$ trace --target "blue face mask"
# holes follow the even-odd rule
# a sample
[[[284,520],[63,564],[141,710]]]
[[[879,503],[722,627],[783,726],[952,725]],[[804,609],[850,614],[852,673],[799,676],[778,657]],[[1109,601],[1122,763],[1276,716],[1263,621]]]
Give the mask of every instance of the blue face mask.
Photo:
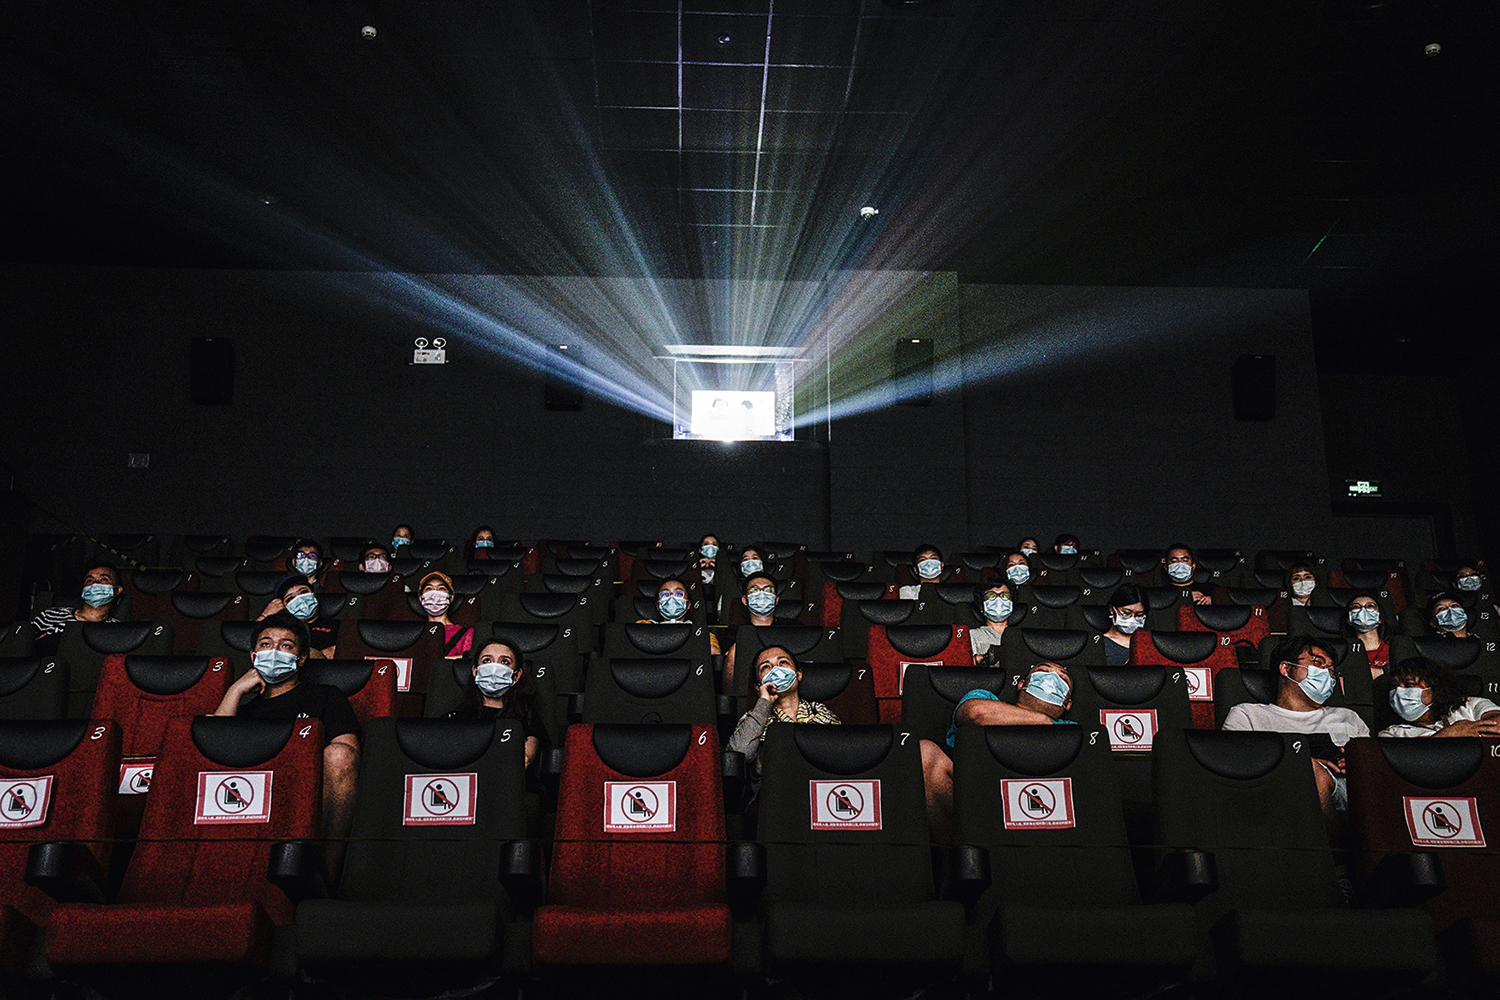
[[[1068,682],[1054,672],[1045,670],[1031,672],[1028,678],[1025,691],[1033,697],[1045,703],[1060,707],[1067,703],[1070,688]]]
[[[1067,555],[1077,554],[1077,550],[1076,546],[1069,544],[1064,544],[1059,547],[1059,553]]]
[[[1193,575],[1193,569],[1189,564],[1181,562],[1169,563],[1166,567],[1166,573],[1171,580],[1177,583],[1184,583],[1190,580]]]
[[[942,569],[942,562],[937,559],[929,558],[918,561],[916,565],[916,569],[921,579],[934,579],[938,577]]]
[[[796,672],[791,668],[781,664],[770,669],[763,675],[762,683],[770,683],[778,693],[785,693],[796,683]]]
[[[709,543],[700,546],[700,553],[702,557],[711,559],[716,558],[719,548],[716,544]]]
[[[740,565],[741,571],[743,575],[748,576],[752,574],[763,570],[762,560],[751,558],[742,561]]]
[[[1449,606],[1438,613],[1435,617],[1437,627],[1443,631],[1454,632],[1464,629],[1467,623],[1467,613],[1462,607]]]
[[[393,549],[400,546],[410,544],[410,539],[398,536],[394,536],[391,541],[391,545]]]
[[[684,595],[673,593],[661,593],[658,598],[658,608],[663,617],[669,620],[676,620],[682,618],[686,613],[688,606],[688,601]]]
[[[475,541],[475,548],[480,548],[489,549],[494,548],[494,541],[491,539],[480,539]]]
[[[253,655],[252,664],[257,673],[267,685],[275,685],[288,679],[297,671],[298,659],[296,655],[284,650],[257,650]]]
[[[318,612],[319,604],[317,597],[311,593],[301,593],[285,601],[286,610],[301,621],[308,621],[314,618]]]
[[[85,586],[82,590],[81,595],[85,603],[92,607],[101,607],[107,605],[115,598],[115,588],[109,584],[97,583]]]
[[[305,576],[310,576],[314,574],[318,568],[319,561],[316,557],[308,556],[299,556],[294,558],[293,565],[297,572]]]
[[[986,619],[993,622],[1006,621],[1013,611],[1013,602],[1008,598],[1000,596],[986,598],[983,603],[983,612]]]
[[[1018,563],[1007,568],[1006,575],[1010,582],[1018,585],[1026,583],[1030,577],[1030,571],[1028,566],[1024,564]]]
[[[499,697],[514,684],[514,671],[507,665],[495,661],[478,664],[474,681],[482,694],[492,697]]]
[[[1380,623],[1381,617],[1380,611],[1376,608],[1362,607],[1355,607],[1350,610],[1349,617],[1352,626],[1360,632],[1365,632],[1377,628]]]
[[[1392,709],[1401,717],[1408,722],[1414,722],[1427,712],[1430,706],[1423,701],[1424,689],[1412,687],[1395,687],[1390,692],[1389,698]]]
[[[747,605],[752,614],[762,617],[773,613],[778,603],[775,593],[768,591],[755,591],[746,595]]]
[[[1298,686],[1310,700],[1319,705],[1324,704],[1332,694],[1335,684],[1335,680],[1332,672],[1325,668],[1317,666],[1307,666],[1305,678],[1298,682]]]
[[[1476,591],[1480,589],[1482,585],[1481,578],[1476,574],[1457,578],[1456,583],[1457,588],[1464,591]]]

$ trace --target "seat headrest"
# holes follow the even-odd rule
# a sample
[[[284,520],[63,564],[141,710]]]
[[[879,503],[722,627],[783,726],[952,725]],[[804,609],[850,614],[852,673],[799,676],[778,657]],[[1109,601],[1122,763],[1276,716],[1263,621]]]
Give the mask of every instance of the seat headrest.
[[[611,658],[609,662],[609,670],[618,686],[627,693],[638,698],[656,699],[666,697],[681,689],[692,675],[691,660],[679,658],[629,659]]]
[[[572,594],[544,593],[522,593],[519,597],[519,603],[524,612],[533,617],[546,619],[563,617],[577,607],[578,597]]]
[[[451,551],[445,539],[414,539],[409,545],[405,546],[407,556],[420,560],[437,560],[442,558]]]
[[[880,599],[885,591],[885,584],[877,582],[837,582],[835,589],[839,596],[846,601],[874,601]]]
[[[246,554],[250,559],[260,562],[265,562],[274,560],[284,555],[292,543],[291,539],[272,539],[270,540],[247,540],[244,547]]]
[[[1068,586],[1034,585],[1031,589],[1032,599],[1040,606],[1055,609],[1063,609],[1078,602],[1082,595],[1082,588],[1078,586]]]
[[[142,594],[155,595],[167,592],[182,583],[186,575],[184,571],[177,569],[162,569],[158,570],[136,570],[131,573],[130,580],[133,587]]]
[[[1194,759],[1205,769],[1216,775],[1233,780],[1254,780],[1269,774],[1280,764],[1285,752],[1285,742],[1282,734],[1271,732],[1183,730],[1187,745]]]
[[[1411,637],[1418,654],[1434,662],[1454,670],[1464,670],[1475,663],[1483,649],[1482,642],[1477,636],[1471,636],[1463,638],[1444,635]]]
[[[163,625],[150,622],[83,622],[82,627],[82,637],[90,649],[103,654],[128,653],[140,647],[153,635],[160,635],[164,629]]]
[[[651,550],[644,558],[673,562],[684,562],[690,560],[693,554],[693,550],[681,547],[662,547]]]
[[[825,579],[831,580],[837,583],[849,583],[855,581],[866,572],[865,564],[854,561],[832,561],[819,563],[818,565]]]
[[[207,535],[185,535],[180,539],[185,548],[197,555],[202,555],[210,553],[217,549],[228,546],[230,542],[229,536]]]
[[[1071,659],[1082,653],[1088,643],[1089,637],[1088,633],[1078,630],[1043,629],[1022,627],[1019,631],[1023,643],[1030,652],[1044,660],[1059,661]]]
[[[395,721],[395,733],[398,746],[402,753],[421,767],[443,770],[465,767],[480,759],[492,745],[497,732],[514,729],[517,734],[510,739],[517,739],[522,728],[520,723],[510,720],[480,721],[437,719],[400,718]]]
[[[814,649],[822,637],[823,629],[818,626],[788,625],[756,626],[756,632],[763,648],[778,646],[785,648],[795,656],[802,656]]]
[[[970,604],[973,599],[975,587],[971,584],[965,583],[939,583],[935,584],[924,584],[923,587],[931,587],[943,603],[952,606],[962,606]]]
[[[829,701],[843,693],[847,688],[852,677],[852,667],[847,663],[807,663],[798,665],[803,675],[798,684],[799,695],[808,700],[823,702]]]
[[[1158,587],[1154,586],[1141,587],[1147,609],[1160,611],[1173,607],[1181,601],[1181,590],[1175,586]]]
[[[793,741],[804,759],[815,768],[826,773],[848,776],[868,771],[878,766],[891,751],[894,741],[894,731],[890,725],[844,725],[834,726],[805,724],[793,726]]]
[[[345,591],[367,597],[377,593],[389,584],[395,574],[390,572],[382,573],[370,573],[359,571],[340,571],[337,575],[340,584]]]
[[[650,623],[627,623],[624,628],[627,639],[631,645],[642,652],[652,656],[668,656],[683,648],[693,636],[696,626],[691,623],[654,624]]]
[[[792,559],[797,553],[805,548],[802,544],[794,542],[786,542],[766,541],[761,544],[767,555],[778,560]]]
[[[1411,784],[1431,789],[1445,789],[1460,785],[1477,773],[1486,752],[1486,745],[1478,739],[1437,739],[1379,738],[1378,745],[1393,771],[1403,780]]]
[[[1198,621],[1205,627],[1217,632],[1230,632],[1246,627],[1255,609],[1248,605],[1224,604],[1222,605],[1194,605],[1192,609]]]
[[[520,556],[514,562],[507,557],[497,556],[488,560],[472,560],[467,563],[468,574],[478,575],[492,579],[503,578],[518,569]]]
[[[547,647],[557,639],[561,631],[561,626],[533,623],[493,622],[492,627],[492,635],[494,639],[503,641],[525,654],[531,654]]]
[[[681,577],[689,572],[691,564],[687,559],[670,559],[647,557],[642,562],[643,568],[646,575],[658,580]]]
[[[219,624],[221,636],[228,647],[239,652],[250,653],[254,632],[259,622],[242,622],[226,621]]]
[[[302,682],[332,685],[347,698],[358,694],[369,681],[376,664],[376,660],[336,659],[310,659],[302,664],[298,672]]]
[[[1134,574],[1149,573],[1161,562],[1162,556],[1161,550],[1155,549],[1128,549],[1117,552],[1118,560],[1124,569]]]
[[[1310,626],[1324,636],[1335,636],[1341,633],[1343,623],[1347,621],[1347,612],[1341,607],[1332,607],[1309,606],[1302,609]]]
[[[959,561],[967,569],[979,571],[989,568],[997,567],[1001,557],[999,553],[967,553],[959,553]]]
[[[233,604],[243,603],[243,595],[234,593],[221,593],[201,592],[173,592],[170,597],[173,608],[184,617],[198,619],[209,619],[221,614]]]
[[[429,627],[429,623],[422,621],[409,621],[361,620],[356,623],[359,636],[366,645],[381,652],[396,652],[404,650],[418,642]]]
[[[1050,572],[1065,572],[1076,567],[1081,557],[1078,553],[1039,552],[1036,557],[1041,566]]]
[[[150,694],[168,696],[179,694],[189,689],[203,678],[210,664],[210,658],[205,656],[160,656],[126,655],[123,668],[134,686]]]
[[[590,577],[600,569],[600,559],[593,559],[570,557],[553,560],[557,575],[575,577]]]
[[[60,721],[18,721],[0,722],[0,765],[17,770],[36,770],[54,765],[66,758],[79,744],[94,723],[90,720],[64,720]]]
[[[860,600],[858,604],[859,610],[864,619],[871,624],[890,626],[898,625],[906,621],[915,610],[916,602],[912,600]]]
[[[346,594],[335,594],[321,593],[317,595],[319,607],[318,613],[320,618],[335,618],[344,611],[350,596]]]
[[[451,577],[453,588],[456,596],[474,596],[480,594],[489,581],[488,577],[482,574],[471,574],[455,575]]]
[[[1260,555],[1260,561],[1273,567],[1283,573],[1293,564],[1299,562],[1314,562],[1315,558],[1312,552],[1304,550],[1265,550]]]
[[[1123,583],[1125,570],[1118,568],[1092,568],[1080,567],[1078,571],[1079,576],[1084,586],[1093,590],[1107,589],[1112,590]]]
[[[913,667],[909,670],[925,669],[930,687],[938,696],[951,704],[956,704],[967,692],[982,688],[998,695],[1009,682],[1006,672],[985,667],[939,666],[929,666],[924,668]]]
[[[259,596],[268,596],[274,593],[275,587],[286,574],[280,572],[252,570],[242,570],[235,573],[236,588],[243,593]]]
[[[655,777],[670,772],[683,761],[691,746],[692,726],[679,724],[641,725],[613,724],[594,724],[590,740],[601,762],[613,771],[635,778]]]
[[[49,669],[51,673],[57,670],[58,660],[48,657],[0,657],[0,697],[7,697],[21,690],[31,683],[41,671]]]
[[[543,586],[547,593],[556,594],[577,595],[585,593],[592,587],[593,579],[587,575],[569,575],[568,574],[543,574],[541,578]]]
[[[1373,568],[1367,569],[1355,569],[1351,568],[1343,571],[1344,580],[1352,587],[1360,590],[1377,591],[1385,586],[1388,581],[1388,571]]]
[[[569,545],[568,550],[568,558],[591,562],[596,566],[603,560],[610,555],[611,550],[607,546],[603,546],[582,544],[583,545]]]
[[[1231,603],[1259,606],[1263,608],[1268,607],[1278,599],[1280,591],[1275,587],[1266,587],[1244,588],[1229,587],[1225,589]]]
[[[1196,664],[1212,656],[1219,641],[1218,636],[1211,632],[1152,632],[1149,637],[1158,651],[1166,658],[1176,663],[1187,664]]]
[[[1207,569],[1213,572],[1221,573],[1232,569],[1242,561],[1242,555],[1240,551],[1231,549],[1199,549],[1194,554],[1195,561],[1199,567]]]
[[[1169,668],[1164,666],[1096,666],[1087,668],[1074,668],[1079,671],[1086,670],[1088,678],[1097,694],[1106,701],[1116,705],[1139,705],[1147,702],[1158,696],[1166,685]],[[1197,633],[1211,637],[1210,633]]]
[[[952,627],[945,625],[892,625],[886,627],[886,637],[893,649],[906,656],[919,657],[929,657],[938,655],[949,645],[953,637]]]
[[[210,577],[222,577],[227,576],[241,569],[246,561],[243,557],[233,556],[200,556],[195,557],[194,563],[200,575]]]
[[[218,765],[231,768],[246,768],[269,761],[278,755],[291,737],[300,720],[266,720],[231,717],[203,716],[193,719],[191,726],[191,739],[201,754]]]
[[[1278,671],[1256,669],[1240,670],[1240,678],[1247,693],[1253,700],[1262,704],[1273,704],[1279,696],[1281,677]]]
[[[1067,768],[1076,758],[1091,728],[1081,725],[1069,726],[984,726],[985,741],[992,757],[1005,768],[1018,773],[1035,777],[1054,774]]]

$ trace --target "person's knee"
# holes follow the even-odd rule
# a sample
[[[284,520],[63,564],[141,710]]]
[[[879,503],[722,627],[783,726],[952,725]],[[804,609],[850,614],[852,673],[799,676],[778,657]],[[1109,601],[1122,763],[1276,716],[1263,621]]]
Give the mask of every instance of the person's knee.
[[[933,742],[922,739],[920,746],[924,779],[930,791],[951,788],[952,782],[952,763],[946,753]]]

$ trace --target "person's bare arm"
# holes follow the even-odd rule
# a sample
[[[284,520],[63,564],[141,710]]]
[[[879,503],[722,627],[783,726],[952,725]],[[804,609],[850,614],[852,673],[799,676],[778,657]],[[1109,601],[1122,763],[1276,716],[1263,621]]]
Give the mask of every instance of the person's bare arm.
[[[212,713],[217,716],[236,716],[242,699],[251,694],[261,692],[265,687],[265,683],[254,669],[248,671],[229,687],[219,705]]]
[[[959,724],[990,725],[1049,725],[1053,723],[1053,719],[1047,715],[1004,702],[974,698],[964,702],[958,709],[956,717]]]

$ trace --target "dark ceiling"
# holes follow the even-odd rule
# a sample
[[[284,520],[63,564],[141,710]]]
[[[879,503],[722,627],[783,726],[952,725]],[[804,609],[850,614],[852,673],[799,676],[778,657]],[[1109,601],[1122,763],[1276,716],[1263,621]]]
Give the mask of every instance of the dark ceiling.
[[[731,277],[817,277],[836,266],[955,270],[967,281],[1295,286],[1352,299],[1484,282],[1494,271],[1494,5],[1441,2],[1060,0],[1052,3],[975,0],[606,0],[349,2],[345,0],[98,0],[89,4],[17,4],[8,9],[3,68],[12,166],[5,259],[12,262]]]

